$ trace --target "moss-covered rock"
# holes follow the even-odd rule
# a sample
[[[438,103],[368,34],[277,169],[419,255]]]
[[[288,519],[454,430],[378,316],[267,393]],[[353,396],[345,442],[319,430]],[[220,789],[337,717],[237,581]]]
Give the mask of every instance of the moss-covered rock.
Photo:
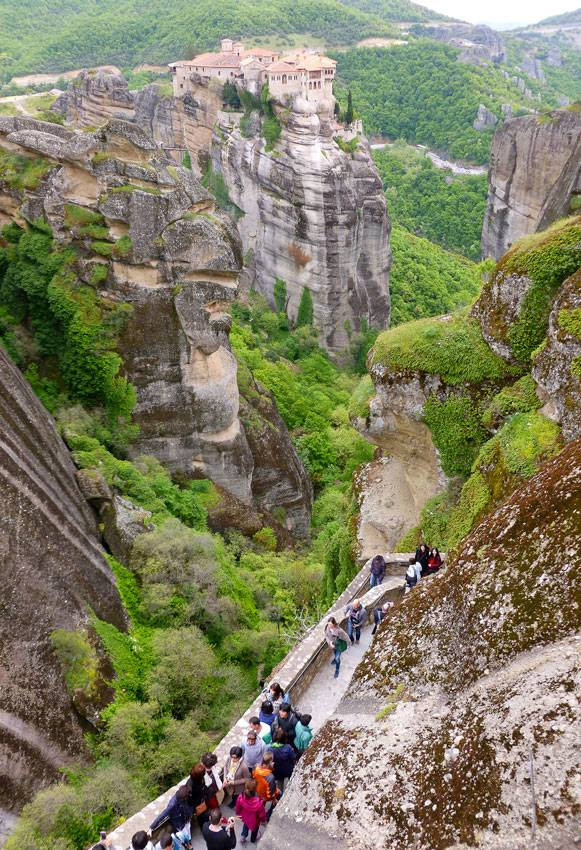
[[[478,318],[485,338],[493,350],[507,360],[527,364],[533,351],[539,346],[546,334],[552,302],[562,282],[581,266],[581,215],[576,215],[558,222],[543,232],[519,240],[498,263],[490,279],[484,286],[480,297],[473,308],[473,315]]]
[[[535,357],[532,374],[537,384],[538,394],[544,404],[543,411],[562,426],[563,435],[566,440],[574,439],[581,434],[581,271],[577,271],[564,284],[554,302],[550,317],[546,344]]]
[[[511,385],[504,388],[493,397],[482,416],[482,423],[487,429],[498,428],[507,417],[515,413],[526,412],[540,408],[541,404],[536,392],[536,385],[531,375],[527,374]]]

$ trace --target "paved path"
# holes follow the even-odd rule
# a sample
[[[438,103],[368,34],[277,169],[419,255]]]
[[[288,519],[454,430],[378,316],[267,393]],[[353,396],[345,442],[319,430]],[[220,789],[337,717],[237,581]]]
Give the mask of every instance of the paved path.
[[[335,667],[331,663],[331,651],[327,653],[329,660],[317,673],[303,695],[299,698],[298,707],[301,712],[312,714],[312,726],[315,733],[334,712],[348,687],[354,671],[371,641],[372,626],[367,625],[362,631],[360,643],[349,647],[342,657],[339,678],[334,678]]]

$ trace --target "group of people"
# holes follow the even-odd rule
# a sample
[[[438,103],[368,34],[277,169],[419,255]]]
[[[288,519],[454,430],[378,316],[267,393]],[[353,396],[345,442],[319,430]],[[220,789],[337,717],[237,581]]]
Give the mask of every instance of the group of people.
[[[442,558],[437,547],[432,548],[428,547],[426,543],[421,543],[416,550],[414,558],[410,558],[408,567],[406,573],[406,591],[408,591],[417,584],[420,578],[437,573],[443,564]]]
[[[191,847],[192,831],[196,822],[205,840],[207,850],[230,850],[236,846],[235,817],[223,813],[221,806],[226,805],[242,822],[241,843],[256,843],[261,825],[268,822],[299,759],[312,739],[311,715],[298,713],[292,706],[290,698],[276,681],[265,689],[259,714],[250,718],[248,730],[240,744],[232,747],[222,769],[218,769],[218,759],[214,753],[207,752],[191,769],[189,778],[175,792],[166,807],[150,825],[150,833],[139,831],[133,835],[130,850],[187,850]],[[324,629],[325,640],[331,649],[335,679],[339,676],[342,653],[351,645],[359,645],[362,629],[369,617],[360,599],[355,599],[345,607],[346,631],[339,625],[335,617],[330,617]],[[410,560],[406,576],[406,590],[411,589],[421,577],[437,572],[443,564],[438,550],[422,543]],[[381,585],[386,573],[386,564],[382,555],[375,555],[370,566],[370,588]],[[394,604],[389,601],[373,610],[373,635]],[[109,845],[103,834],[101,840],[92,850],[105,850]]]
[[[217,755],[207,752],[191,769],[189,777],[172,796],[167,806],[149,826],[150,833],[143,830],[133,834],[130,850],[190,850],[193,831],[197,823],[208,850],[230,850],[236,846],[235,817],[242,821],[241,843],[257,843],[261,826],[267,823],[297,763],[312,739],[311,715],[297,712],[278,683],[274,682],[266,688],[259,715],[250,717],[247,731],[239,745],[232,746],[223,767],[219,769]],[[104,837],[92,850],[105,850],[109,845]],[[234,810],[225,814],[222,808]]]

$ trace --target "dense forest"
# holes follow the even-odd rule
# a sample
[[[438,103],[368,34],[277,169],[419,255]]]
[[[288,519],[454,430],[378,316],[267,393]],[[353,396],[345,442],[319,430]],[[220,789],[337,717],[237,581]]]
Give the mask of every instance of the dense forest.
[[[488,161],[492,131],[475,131],[472,125],[481,102],[500,117],[502,103],[510,104],[517,115],[525,106],[539,108],[539,101],[526,101],[516,86],[504,77],[499,69],[491,65],[475,66],[458,62],[456,48],[423,39],[389,48],[355,49],[332,54],[337,61],[338,91],[340,99],[344,100],[347,89],[351,89],[356,113],[362,118],[367,134],[377,134],[393,140],[401,138],[411,143],[420,143],[449,154],[452,158],[483,163]]]
[[[396,222],[415,234],[476,261],[480,260],[480,240],[487,193],[487,175],[453,175],[450,170],[436,168],[424,152],[400,142],[372,153],[382,180],[392,221]]]
[[[87,3],[82,0],[36,0],[25,9],[21,0],[0,0],[0,81],[7,81],[16,73],[59,71],[105,63],[114,63],[122,67],[132,67],[142,62],[165,62],[217,46],[219,39],[225,35],[240,37],[301,33],[320,38],[330,44],[353,44],[367,36],[394,35],[393,26],[378,17],[334,0],[296,0],[291,4],[282,0],[246,0],[234,3],[229,0],[201,0],[194,4],[181,0],[168,5],[161,0],[144,4],[131,0],[91,0]],[[405,5],[407,10],[413,8],[412,3]]]

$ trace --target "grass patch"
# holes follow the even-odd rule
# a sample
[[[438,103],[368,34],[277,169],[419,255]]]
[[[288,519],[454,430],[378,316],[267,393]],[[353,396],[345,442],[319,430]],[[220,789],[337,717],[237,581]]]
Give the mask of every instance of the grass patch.
[[[17,190],[36,189],[46,175],[54,166],[48,160],[38,157],[30,157],[5,151],[0,148],[0,182],[4,182],[11,188]]]
[[[536,384],[531,375],[527,374],[512,385],[504,388],[494,396],[482,416],[482,421],[486,428],[497,427],[499,423],[507,417],[515,413],[532,411],[538,409],[541,405],[536,392]]]

